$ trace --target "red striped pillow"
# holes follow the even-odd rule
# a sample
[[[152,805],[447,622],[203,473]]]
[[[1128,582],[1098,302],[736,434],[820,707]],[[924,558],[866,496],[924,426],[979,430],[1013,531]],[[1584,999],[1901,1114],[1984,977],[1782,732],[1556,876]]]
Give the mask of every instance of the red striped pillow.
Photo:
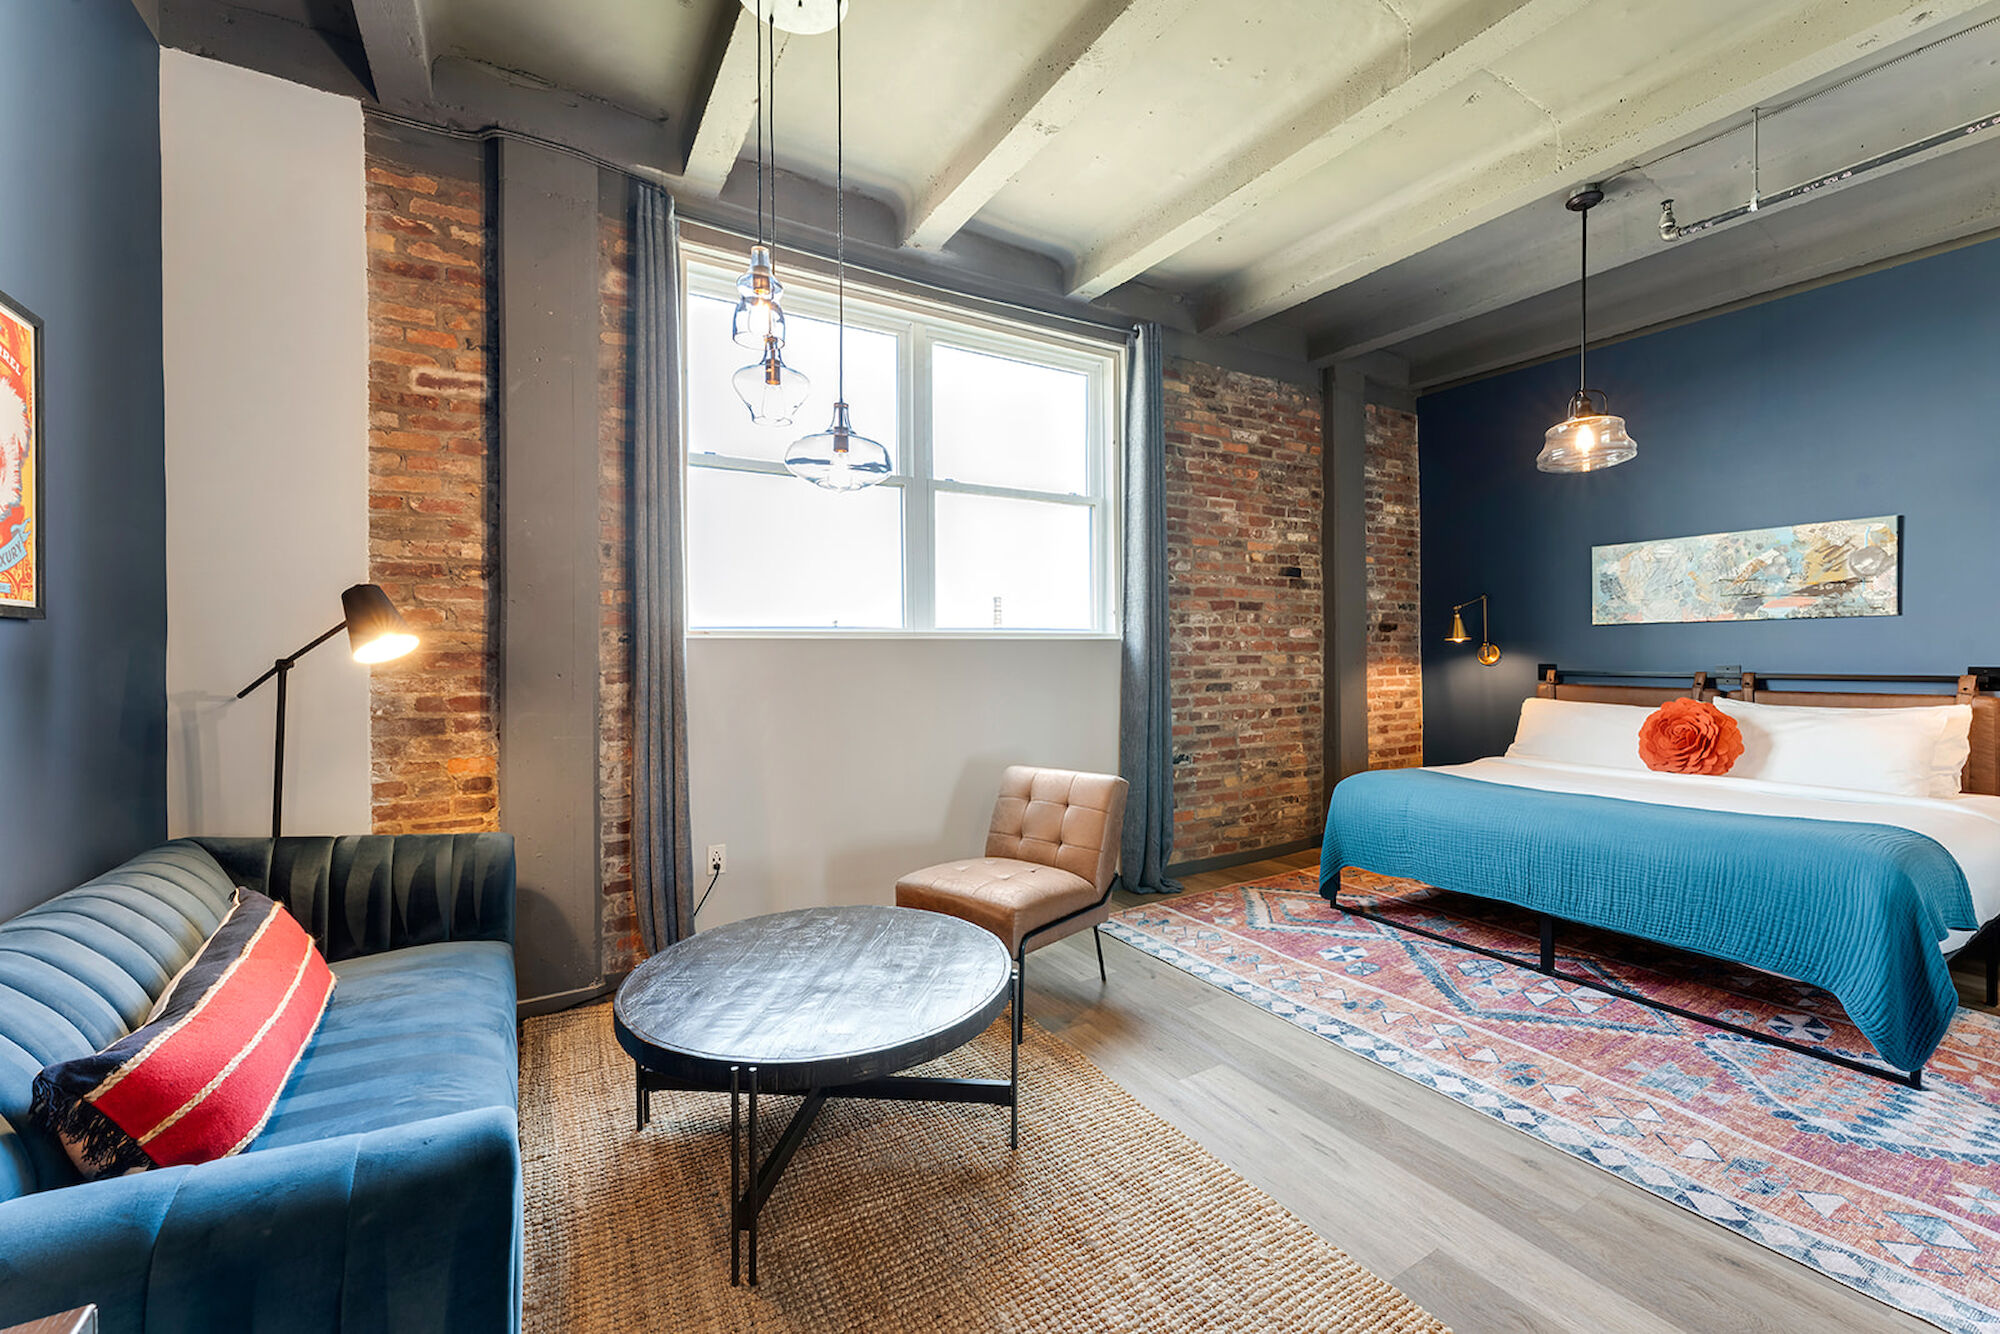
[[[299,1057],[315,1032],[333,989],[334,977],[312,940],[282,906],[262,894],[240,888],[229,916],[173,982],[148,1022],[98,1053],[45,1067],[35,1079],[33,1114],[60,1139],[85,1179],[231,1156],[246,1147],[261,1130]]]

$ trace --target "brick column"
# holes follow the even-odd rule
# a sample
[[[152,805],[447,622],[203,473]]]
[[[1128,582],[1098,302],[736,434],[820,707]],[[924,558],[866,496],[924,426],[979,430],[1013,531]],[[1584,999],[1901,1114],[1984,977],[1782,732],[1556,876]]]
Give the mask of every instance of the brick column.
[[[1175,359],[1165,371],[1171,685],[1176,750],[1192,761],[1175,769],[1175,862],[1187,862],[1259,850],[1315,837],[1324,822],[1319,800],[1323,731],[1321,420],[1318,394],[1309,387]]]
[[[1423,719],[1420,626],[1420,528],[1417,424],[1415,414],[1371,404],[1366,409],[1364,491],[1366,557],[1368,762],[1370,768],[1411,767],[1422,765]]]

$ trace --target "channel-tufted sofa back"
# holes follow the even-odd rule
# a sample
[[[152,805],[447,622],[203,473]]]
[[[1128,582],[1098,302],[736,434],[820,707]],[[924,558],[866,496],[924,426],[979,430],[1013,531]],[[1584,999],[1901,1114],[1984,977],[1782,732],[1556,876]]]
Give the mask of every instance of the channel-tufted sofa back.
[[[226,916],[235,888],[213,857],[186,841],[166,844],[0,925],[0,1200],[75,1182],[79,1178],[58,1142],[31,1124],[27,1116],[35,1074],[46,1064],[87,1055],[125,1035],[142,1021],[160,994]]]

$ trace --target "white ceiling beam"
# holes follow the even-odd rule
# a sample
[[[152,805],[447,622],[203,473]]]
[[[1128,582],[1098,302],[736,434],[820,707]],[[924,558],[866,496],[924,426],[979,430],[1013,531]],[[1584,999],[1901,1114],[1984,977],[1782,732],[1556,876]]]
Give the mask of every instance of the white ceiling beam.
[[[1342,82],[1335,91],[1263,141],[1234,156],[1209,178],[1182,192],[1126,232],[1097,245],[1078,258],[1071,294],[1092,300],[1215,234],[1221,227],[1472,75],[1480,68],[1530,42],[1587,5],[1592,0],[1495,0],[1491,3],[1443,10],[1437,26],[1412,30],[1405,40]]]
[[[959,148],[946,167],[919,189],[905,226],[904,244],[921,248],[940,248],[1101,93],[1112,77],[1145,52],[1188,7],[1190,0],[1099,0],[1032,63],[1028,75],[1012,89],[1002,105]]]
[[[377,102],[389,107],[422,107],[432,98],[432,53],[420,0],[352,0],[353,11],[366,56]]]
[[[1613,175],[1636,160],[1910,36],[1980,8],[1987,0],[1852,0],[1840,6],[1817,5],[1786,13],[1759,39],[1731,41],[1707,53],[1681,53],[1666,76],[1650,88],[1632,89],[1553,123],[1541,141],[1460,170],[1437,173],[1419,187],[1333,231],[1316,245],[1286,252],[1239,274],[1205,299],[1200,327],[1205,334],[1233,333],[1579,183]]]
[[[751,12],[730,0],[735,17],[723,39],[723,47],[713,66],[715,73],[692,116],[693,128],[686,141],[683,181],[696,192],[710,196],[719,195],[757,118],[759,22]],[[774,62],[782,56],[790,35],[781,29],[767,30],[766,41],[774,45],[768,57]]]

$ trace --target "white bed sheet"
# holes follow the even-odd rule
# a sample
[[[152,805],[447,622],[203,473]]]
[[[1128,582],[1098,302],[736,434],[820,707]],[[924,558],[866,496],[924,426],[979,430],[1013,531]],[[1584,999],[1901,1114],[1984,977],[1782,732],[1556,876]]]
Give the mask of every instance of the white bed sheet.
[[[2000,796],[1969,795],[1945,798],[1899,796],[1735,778],[1634,771],[1538,760],[1487,758],[1465,764],[1434,767],[1434,772],[1523,788],[1590,795],[1707,810],[1891,825],[1930,836],[1955,858],[1966,876],[1976,914],[1982,925],[2000,916]],[[1940,945],[1946,953],[1955,952],[1972,938],[1973,931],[1952,931]]]

